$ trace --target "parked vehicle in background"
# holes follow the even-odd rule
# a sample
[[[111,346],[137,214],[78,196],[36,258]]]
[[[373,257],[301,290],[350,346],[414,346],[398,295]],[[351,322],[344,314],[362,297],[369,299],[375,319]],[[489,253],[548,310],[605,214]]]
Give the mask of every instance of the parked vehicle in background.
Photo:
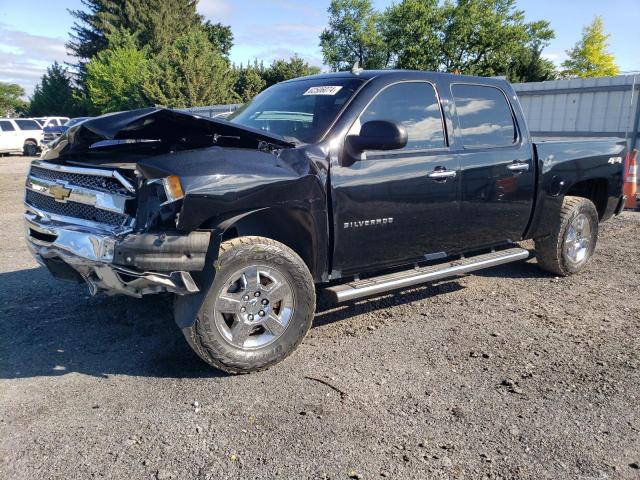
[[[58,126],[62,125],[68,121],[70,117],[51,116],[53,117],[45,117],[31,118],[37,121],[43,129],[47,127],[54,126]]]
[[[88,119],[92,117],[77,117],[69,120],[60,125],[53,125],[47,126],[43,128],[44,136],[43,144],[47,144],[51,142],[57,138],[63,133],[70,127]]]
[[[27,156],[34,156],[38,154],[40,144],[43,139],[43,132],[41,127],[38,122],[32,119],[11,119],[5,118],[0,120],[0,154],[13,153],[21,153]]]
[[[76,125],[32,166],[26,184],[27,243],[37,259],[57,277],[87,282],[91,291],[138,296],[162,292],[176,293],[175,320],[196,353],[209,364],[232,373],[258,371],[281,361],[299,345],[313,322],[317,286],[336,302],[345,302],[528,258],[531,253],[516,242],[533,239],[539,267],[556,275],[571,275],[584,270],[595,249],[600,222],[620,213],[626,201],[622,191],[625,139],[605,138],[542,142],[532,139],[513,89],[505,80],[413,71],[362,71],[320,75],[287,81],[267,89],[226,120],[205,118],[169,110],[152,108],[106,115]],[[102,140],[132,142],[98,146]]]

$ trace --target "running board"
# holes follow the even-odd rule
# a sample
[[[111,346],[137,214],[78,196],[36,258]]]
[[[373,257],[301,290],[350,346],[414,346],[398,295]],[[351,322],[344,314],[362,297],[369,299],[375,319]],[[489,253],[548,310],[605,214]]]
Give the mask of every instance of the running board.
[[[473,271],[496,266],[507,263],[527,259],[530,251],[520,248],[508,249],[456,260],[446,263],[416,268],[362,280],[358,280],[325,289],[329,298],[338,303],[378,294],[398,289],[468,273]]]

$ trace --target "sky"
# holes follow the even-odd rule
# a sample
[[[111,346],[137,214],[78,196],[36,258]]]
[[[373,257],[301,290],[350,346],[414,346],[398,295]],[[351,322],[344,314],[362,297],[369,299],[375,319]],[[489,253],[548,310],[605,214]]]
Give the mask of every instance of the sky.
[[[277,58],[287,58],[296,53],[313,65],[322,66],[322,56],[318,43],[319,35],[327,23],[327,10],[330,0],[200,0],[198,9],[207,19],[231,25],[235,39],[230,58],[236,63],[252,61],[256,58],[268,63]],[[74,20],[67,10],[81,8],[81,0],[0,0],[0,81],[18,83],[30,94],[47,67],[55,61],[73,63],[73,59],[67,55],[64,45]],[[579,40],[583,27],[591,22],[595,15],[602,15],[610,40],[610,48],[623,72],[640,70],[640,0],[517,0],[518,8],[524,10],[528,21],[544,19],[550,21],[556,35],[544,54],[558,64],[566,57],[565,52]],[[392,4],[394,0],[374,0],[374,5],[381,10]]]

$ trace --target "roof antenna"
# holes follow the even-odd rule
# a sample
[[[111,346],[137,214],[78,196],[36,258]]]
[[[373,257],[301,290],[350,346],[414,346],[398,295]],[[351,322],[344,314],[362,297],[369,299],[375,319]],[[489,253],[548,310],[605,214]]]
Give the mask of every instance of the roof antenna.
[[[363,71],[364,69],[359,66],[359,62],[360,61],[356,60],[352,67],[351,72],[353,74],[357,75]]]

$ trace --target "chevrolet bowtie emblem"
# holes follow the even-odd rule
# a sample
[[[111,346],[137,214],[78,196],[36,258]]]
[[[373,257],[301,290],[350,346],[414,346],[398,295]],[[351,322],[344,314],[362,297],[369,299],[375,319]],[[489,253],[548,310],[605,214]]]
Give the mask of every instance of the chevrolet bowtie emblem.
[[[49,194],[57,201],[65,201],[70,195],[72,190],[63,186],[63,185],[56,184],[49,187],[48,190]]]

